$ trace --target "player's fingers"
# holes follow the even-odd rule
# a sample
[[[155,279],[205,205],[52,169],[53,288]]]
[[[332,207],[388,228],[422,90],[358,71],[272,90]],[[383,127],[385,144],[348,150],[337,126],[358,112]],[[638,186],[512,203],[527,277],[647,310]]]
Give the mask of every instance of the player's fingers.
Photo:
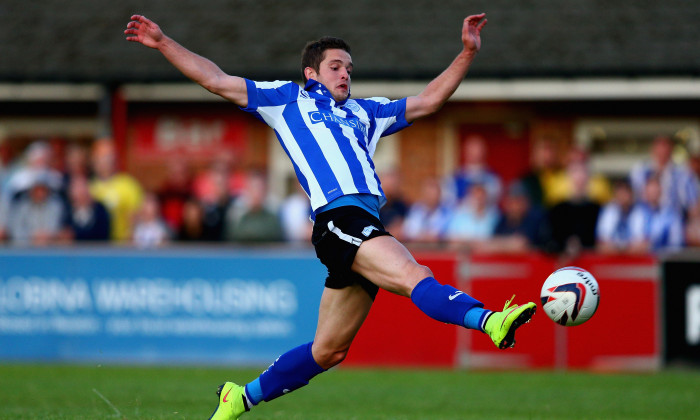
[[[487,15],[484,13],[480,13],[482,14],[475,15],[471,15],[466,18],[465,17],[465,22],[472,23],[477,23]]]
[[[151,22],[149,19],[142,15],[138,15],[138,17],[137,21],[141,23],[148,24],[152,23]]]
[[[477,28],[480,32],[485,25],[486,25],[487,21],[487,19],[484,19],[477,27]]]

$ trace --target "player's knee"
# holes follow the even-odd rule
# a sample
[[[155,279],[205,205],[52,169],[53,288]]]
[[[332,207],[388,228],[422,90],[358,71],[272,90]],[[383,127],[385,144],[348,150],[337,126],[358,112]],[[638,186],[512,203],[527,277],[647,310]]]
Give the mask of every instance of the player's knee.
[[[348,353],[348,349],[315,349],[313,356],[317,364],[326,370],[331,368],[341,363],[346,358]]]
[[[432,271],[426,266],[419,264],[413,261],[408,268],[404,271],[405,273],[402,280],[401,289],[401,293],[405,296],[410,296],[412,291],[419,282],[428,277],[433,277]]]

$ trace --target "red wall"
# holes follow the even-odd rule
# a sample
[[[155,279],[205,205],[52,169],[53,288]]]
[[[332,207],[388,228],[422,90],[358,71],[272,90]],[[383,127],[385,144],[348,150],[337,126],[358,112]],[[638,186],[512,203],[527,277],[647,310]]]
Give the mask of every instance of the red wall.
[[[634,257],[587,255],[563,264],[544,254],[504,255],[468,255],[455,253],[415,252],[416,259],[431,268],[439,281],[457,286],[481,301],[490,309],[501,310],[506,300],[516,293],[515,303],[530,301],[538,303],[538,312],[530,323],[516,334],[517,344],[514,349],[498,350],[484,334],[440,323],[429,318],[412,305],[410,300],[381,291],[345,362],[345,366],[418,366],[486,368],[574,368],[647,370],[658,367],[660,362],[659,298],[658,263],[650,256]],[[542,283],[551,272],[564,265],[575,265],[588,269],[600,284],[601,302],[597,313],[589,322],[576,327],[562,327],[549,320],[541,310],[539,294]]]

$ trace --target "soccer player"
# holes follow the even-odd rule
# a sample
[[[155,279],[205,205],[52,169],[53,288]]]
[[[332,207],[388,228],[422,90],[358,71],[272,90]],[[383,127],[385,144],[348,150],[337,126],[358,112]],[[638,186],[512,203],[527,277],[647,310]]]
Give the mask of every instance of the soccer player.
[[[158,50],[182,73],[208,90],[230,101],[254,115],[271,127],[291,160],[300,183],[310,199],[315,220],[312,238],[318,257],[329,271],[320,303],[317,330],[313,341],[290,350],[282,355],[256,379],[244,386],[228,382],[218,388],[219,403],[211,419],[235,419],[262,401],[270,401],[307,384],[314,377],[343,361],[355,336],[367,315],[379,288],[410,298],[419,309],[435,320],[485,332],[500,349],[513,346],[515,329],[530,320],[536,308],[534,303],[510,306],[511,300],[507,301],[502,313],[485,310],[483,304],[451,286],[438,283],[428,267],[418,264],[407,249],[385,230],[378,217],[379,210],[385,200],[372,160],[378,139],[410,126],[412,121],[437,112],[459,86],[481,46],[480,33],[486,23],[485,14],[468,16],[464,21],[461,36],[463,48],[451,64],[418,95],[393,101],[384,98],[350,99],[352,64],[351,49],[342,39],[326,37],[307,44],[302,53],[301,69],[305,84],[303,88],[292,82],[257,82],[226,74],[212,62],[186,49],[164,34],[156,23],[140,15],[133,15],[125,31],[127,39]]]

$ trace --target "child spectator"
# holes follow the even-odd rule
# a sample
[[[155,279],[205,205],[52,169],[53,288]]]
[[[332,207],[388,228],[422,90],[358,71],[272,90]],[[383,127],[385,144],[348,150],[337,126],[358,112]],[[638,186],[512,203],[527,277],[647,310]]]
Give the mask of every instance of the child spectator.
[[[133,242],[136,247],[141,248],[153,248],[161,246],[167,243],[170,238],[170,232],[160,213],[160,204],[155,194],[149,193],[144,198],[143,203],[136,216],[133,233]]]

